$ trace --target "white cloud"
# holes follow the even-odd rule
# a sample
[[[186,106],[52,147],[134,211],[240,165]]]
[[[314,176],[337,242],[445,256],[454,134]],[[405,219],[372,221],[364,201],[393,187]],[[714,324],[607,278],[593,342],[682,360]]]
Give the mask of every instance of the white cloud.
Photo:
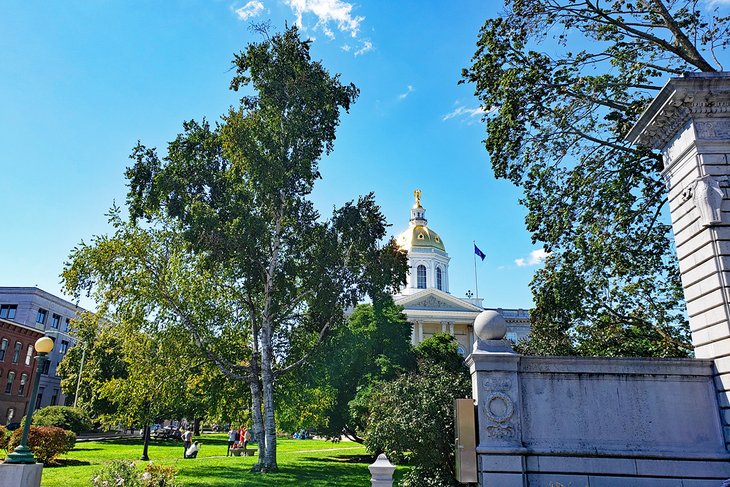
[[[532,266],[537,265],[543,262],[549,254],[542,248],[531,251],[527,258],[519,258],[514,260],[515,264],[519,267]]]
[[[346,52],[350,52],[352,48],[351,47],[349,44],[345,44],[341,46],[341,50],[345,51]]]
[[[401,94],[399,94],[398,99],[400,100],[404,100],[408,95],[414,91],[414,89],[412,85],[408,85],[407,87],[407,91]]]
[[[314,28],[320,28],[327,37],[334,38],[335,34],[329,24],[335,24],[339,31],[349,33],[353,38],[357,37],[361,23],[365,18],[362,16],[352,16],[353,5],[341,0],[284,0],[284,3],[290,7],[296,16],[296,24],[303,28],[303,16],[306,14],[312,14],[317,17],[317,23]]]
[[[264,10],[264,6],[262,2],[257,0],[251,0],[242,7],[235,9],[235,12],[241,20],[245,20],[244,21],[257,16]]]
[[[473,119],[474,117],[481,116],[487,112],[481,107],[469,108],[465,106],[459,105],[452,111],[442,117],[442,122],[453,118],[460,117],[464,117],[468,119]]]
[[[373,49],[373,45],[371,44],[373,43],[368,40],[366,40],[362,42],[362,47],[353,54],[356,56],[358,56],[368,52]]]

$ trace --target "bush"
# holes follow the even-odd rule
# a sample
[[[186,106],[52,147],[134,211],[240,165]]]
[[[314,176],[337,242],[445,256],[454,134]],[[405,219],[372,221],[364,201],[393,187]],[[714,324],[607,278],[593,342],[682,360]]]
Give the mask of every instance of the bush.
[[[7,449],[10,433],[10,431],[4,426],[0,425],[0,449]]]
[[[55,426],[63,429],[72,431],[78,435],[92,430],[92,421],[88,414],[83,409],[64,406],[48,406],[36,411],[33,415],[33,419],[32,424],[38,426]]]
[[[46,464],[50,464],[54,462],[55,458],[61,454],[69,451],[75,446],[76,436],[74,432],[51,426],[31,426],[28,437],[27,445],[32,451],[37,461]],[[20,444],[23,430],[19,429],[14,431],[10,437],[7,448],[11,450]]]
[[[416,351],[419,357],[417,371],[402,376],[392,381],[384,383],[374,390],[369,403],[370,414],[366,434],[367,451],[374,454],[384,452],[393,463],[409,462],[414,467],[403,478],[399,485],[411,487],[437,486],[442,487],[460,485],[455,478],[453,400],[468,397],[471,391],[467,370],[456,350],[454,338],[435,337],[425,340]]]
[[[139,487],[180,487],[175,480],[177,472],[175,468],[171,466],[156,465],[151,462],[145,466],[144,472],[140,472],[136,467],[134,461],[121,461],[117,460],[105,465],[95,472],[91,482],[94,487],[110,486]]]

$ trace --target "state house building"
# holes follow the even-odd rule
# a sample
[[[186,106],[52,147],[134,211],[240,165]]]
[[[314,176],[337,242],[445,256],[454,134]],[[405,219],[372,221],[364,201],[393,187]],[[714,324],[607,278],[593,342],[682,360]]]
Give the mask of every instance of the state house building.
[[[410,271],[407,278],[407,284],[394,298],[396,304],[402,306],[409,321],[413,325],[412,338],[413,346],[436,333],[443,332],[453,335],[458,340],[460,353],[467,355],[471,352],[474,341],[473,326],[474,320],[478,314],[486,309],[491,309],[500,313],[507,320],[508,330],[506,338],[515,342],[528,336],[530,329],[529,311],[521,309],[484,308],[481,298],[468,297],[460,298],[449,294],[449,257],[442,239],[433,229],[429,228],[425,215],[425,210],[421,205],[421,192],[417,189],[414,193],[416,200],[410,212],[410,226],[397,237],[398,246],[407,251]]]

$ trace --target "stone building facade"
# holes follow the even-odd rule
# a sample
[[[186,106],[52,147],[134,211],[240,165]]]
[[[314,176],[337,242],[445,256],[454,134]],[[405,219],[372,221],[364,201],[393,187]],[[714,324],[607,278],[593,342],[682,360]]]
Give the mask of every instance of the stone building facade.
[[[55,343],[54,348],[44,365],[43,372],[41,376],[39,392],[36,398],[36,407],[43,407],[51,405],[64,405],[66,398],[60,386],[60,378],[56,374],[56,368],[67,352],[75,343],[73,336],[69,333],[70,323],[83,309],[61,298],[35,287],[0,287],[0,318],[6,319],[11,322],[40,332],[54,339]],[[0,421],[4,421],[3,412],[0,410]]]
[[[457,339],[461,353],[465,355],[471,351],[474,341],[473,324],[476,317],[484,309],[481,298],[467,297],[461,298],[451,295],[449,291],[449,263],[450,259],[441,236],[429,227],[425,214],[426,210],[421,204],[421,192],[417,189],[414,193],[416,198],[415,205],[411,208],[409,226],[396,239],[398,245],[408,253],[409,269],[406,286],[394,297],[395,303],[403,307],[406,315],[413,326],[412,337],[412,344],[416,345],[436,333],[449,333]],[[507,339],[515,342],[528,336],[531,328],[529,312],[523,309],[488,308],[498,311],[508,322]]]

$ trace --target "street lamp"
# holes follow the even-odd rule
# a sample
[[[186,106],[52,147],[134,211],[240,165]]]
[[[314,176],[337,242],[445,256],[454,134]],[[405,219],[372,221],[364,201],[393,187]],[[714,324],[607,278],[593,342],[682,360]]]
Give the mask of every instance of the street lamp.
[[[33,414],[35,407],[35,399],[39,390],[40,377],[44,363],[47,358],[47,354],[52,351],[54,344],[53,340],[49,337],[44,336],[38,339],[35,343],[34,347],[38,355],[35,357],[38,363],[32,393],[30,397],[28,411],[26,416],[20,445],[15,448],[14,452],[7,455],[4,463],[25,464],[36,464],[32,451],[26,446]]]

